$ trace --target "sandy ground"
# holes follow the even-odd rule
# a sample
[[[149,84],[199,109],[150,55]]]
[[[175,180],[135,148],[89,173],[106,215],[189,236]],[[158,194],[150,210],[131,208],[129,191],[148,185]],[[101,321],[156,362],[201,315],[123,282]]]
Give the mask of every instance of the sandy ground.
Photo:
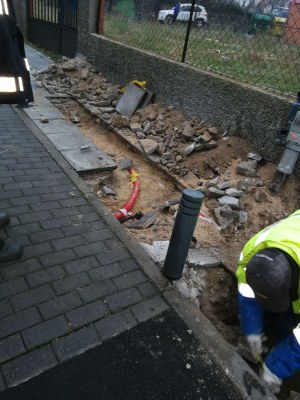
[[[273,180],[277,165],[266,161],[258,169],[258,176],[256,180],[259,186],[253,186],[242,198],[243,209],[248,213],[248,220],[245,226],[238,226],[234,224],[225,231],[219,231],[215,225],[199,219],[194,235],[201,246],[208,248],[213,247],[218,249],[224,263],[230,270],[235,271],[237,261],[241,250],[246,241],[254,234],[266,226],[284,217],[298,208],[300,198],[299,183],[294,176],[289,177],[279,193],[275,193],[268,189],[268,185]],[[145,213],[149,211],[156,210],[158,206],[169,200],[180,197],[181,193],[166,175],[133,151],[112,132],[95,123],[94,119],[78,105],[73,101],[65,103],[65,112],[67,116],[75,111],[80,117],[80,130],[98,146],[112,156],[118,165],[124,159],[131,159],[135,168],[140,174],[141,191],[133,211],[141,211]],[[197,173],[205,181],[215,176],[211,168],[219,171],[220,177],[219,182],[230,181],[233,186],[244,177],[236,174],[236,168],[239,163],[244,160],[249,152],[260,153],[245,140],[238,137],[231,137],[226,140],[220,140],[217,148],[202,152],[192,153],[187,160],[189,169]],[[122,207],[131,194],[132,188],[127,171],[123,171],[118,168],[110,175],[108,186],[114,190],[117,195],[105,197],[100,189],[94,188],[104,204],[113,212]],[[139,241],[150,243],[154,240],[169,240],[173,228],[175,207],[167,212],[160,213],[160,219],[157,224],[144,230],[130,230],[131,234]],[[212,207],[216,206],[216,200],[205,198],[201,210],[207,216],[214,219]],[[84,178],[96,178],[99,174],[95,173]],[[264,201],[256,201],[258,195],[263,196]]]

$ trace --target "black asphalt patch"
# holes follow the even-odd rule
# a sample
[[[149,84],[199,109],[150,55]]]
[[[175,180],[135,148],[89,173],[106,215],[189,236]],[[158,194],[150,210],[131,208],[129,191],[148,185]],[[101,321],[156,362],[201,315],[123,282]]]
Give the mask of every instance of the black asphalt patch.
[[[143,323],[132,329],[109,340],[79,356],[55,367],[40,375],[16,387],[1,393],[1,400],[60,400],[64,399],[81,400],[133,400],[137,399],[150,400],[170,399],[175,400],[237,400],[241,398],[234,390],[231,383],[211,359],[209,354],[189,332],[187,327],[173,310],[168,310],[156,317]]]

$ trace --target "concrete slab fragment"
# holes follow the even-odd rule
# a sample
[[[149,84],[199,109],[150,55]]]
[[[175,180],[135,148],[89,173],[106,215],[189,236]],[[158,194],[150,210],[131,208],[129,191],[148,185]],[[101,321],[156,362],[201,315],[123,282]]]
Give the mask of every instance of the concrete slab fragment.
[[[190,249],[188,253],[187,259],[187,263],[188,263],[190,267],[216,267],[220,265],[221,265],[221,263],[219,259],[211,254],[206,250],[202,248],[198,248],[200,249]]]
[[[61,153],[77,172],[92,171],[96,170],[103,171],[111,171],[117,168],[117,166],[110,156],[109,156],[103,151],[95,146],[92,146],[89,151],[72,150],[65,150],[61,151]]]
[[[146,107],[151,103],[154,98],[154,93],[146,89],[146,92],[139,105],[138,108],[142,108]]]
[[[152,245],[144,243],[140,243],[140,244],[145,250],[154,262],[161,266],[163,266],[166,256],[169,245],[169,241],[154,241]]]
[[[56,134],[50,134],[48,135],[48,139],[52,142],[59,151],[66,150],[74,150],[79,149],[79,151],[82,146],[89,146],[94,147],[93,143],[88,139],[83,136],[82,134],[70,133],[60,133]]]
[[[134,84],[130,83],[127,88],[125,92],[121,97],[116,107],[116,111],[120,114],[126,116],[130,118],[134,113],[138,107],[141,102],[141,101],[146,94],[146,90],[142,89]]]

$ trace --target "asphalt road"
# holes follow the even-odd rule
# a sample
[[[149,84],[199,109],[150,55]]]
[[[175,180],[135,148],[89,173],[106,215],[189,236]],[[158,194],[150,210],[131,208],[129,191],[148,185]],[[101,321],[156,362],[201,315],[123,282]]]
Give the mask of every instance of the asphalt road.
[[[109,340],[101,345],[18,386],[1,393],[1,400],[33,400],[37,399],[52,400],[56,399],[89,400],[99,399],[112,400],[131,400],[135,399],[152,400],[166,399],[179,400],[236,400],[240,398],[228,380],[221,372],[215,363],[210,359],[209,354],[190,333],[186,326],[173,310],[169,310],[156,317],[143,323],[136,327]]]

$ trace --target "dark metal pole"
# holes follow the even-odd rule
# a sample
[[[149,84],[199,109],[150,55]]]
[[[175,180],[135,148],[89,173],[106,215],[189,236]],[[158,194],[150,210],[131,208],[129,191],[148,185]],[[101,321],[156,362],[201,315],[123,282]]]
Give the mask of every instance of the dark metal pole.
[[[198,219],[201,206],[204,197],[203,193],[192,189],[185,189],[182,194],[178,210],[169,245],[164,265],[162,271],[167,278],[174,280],[181,278],[184,266],[196,224]]]
[[[182,56],[181,62],[184,63],[185,61],[187,48],[189,39],[190,31],[192,23],[193,16],[195,5],[196,0],[192,0],[191,9],[188,23],[185,40]]]

